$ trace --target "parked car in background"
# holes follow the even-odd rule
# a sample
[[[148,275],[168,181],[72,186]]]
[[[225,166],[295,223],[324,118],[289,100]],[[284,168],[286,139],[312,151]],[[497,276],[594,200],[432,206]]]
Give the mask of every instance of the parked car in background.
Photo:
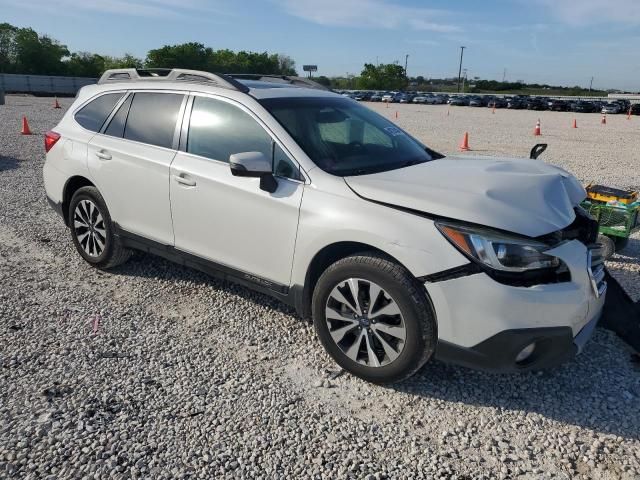
[[[381,101],[384,102],[388,103],[392,103],[396,101],[396,95],[392,93],[386,93],[382,95]]]
[[[426,102],[426,97],[422,95],[416,95],[413,99],[413,103],[420,104],[425,104]]]
[[[413,100],[415,96],[416,95],[410,94],[408,94],[404,93],[406,94],[401,94],[397,96],[397,99],[398,103],[411,103]]]
[[[512,97],[507,100],[507,108],[509,109],[513,109],[517,110],[522,109],[526,109],[527,107],[527,99],[520,97]]]
[[[507,108],[508,103],[506,99],[502,97],[496,97],[489,101],[488,103],[488,107],[493,108],[499,109],[503,108]]]
[[[527,100],[526,104],[526,108],[530,110],[535,110],[540,111],[548,109],[548,99],[539,97],[532,97]]]
[[[574,112],[581,113],[592,113],[598,110],[592,102],[586,101],[578,101],[570,104],[570,110]]]
[[[606,103],[603,107],[602,106],[601,113],[606,114],[616,114],[623,113],[623,108],[621,104],[617,102],[612,102],[607,104]]]
[[[301,318],[312,318],[318,340],[341,368],[368,381],[384,384],[406,380],[432,358],[481,369],[506,372],[535,371],[565,362],[583,349],[596,326],[605,301],[606,283],[601,249],[596,243],[599,224],[578,206],[587,194],[578,180],[567,171],[542,161],[462,155],[446,158],[368,107],[323,89],[284,85],[281,78],[261,81],[187,70],[152,71],[129,69],[108,70],[95,85],[83,87],[58,124],[45,135],[44,186],[49,203],[61,217],[79,257],[94,268],[108,270],[126,262],[136,248],[259,291],[291,306]],[[283,328],[263,321],[264,337],[278,335]],[[86,271],[72,265],[80,284]],[[248,317],[248,328],[258,328]]]
[[[468,106],[470,101],[469,97],[463,96],[454,96],[450,98],[449,103],[450,105],[457,106]]]
[[[548,102],[548,106],[549,110],[554,111],[569,111],[569,104],[565,100],[553,99]]]
[[[470,98],[468,105],[472,107],[479,107],[486,106],[486,100],[481,97],[480,97],[475,96]]]
[[[369,101],[374,102],[381,102],[382,100],[382,94],[378,92],[374,92],[369,99]]]
[[[640,115],[640,103],[634,103],[636,104],[632,104],[630,108],[631,110],[631,114],[634,115]]]

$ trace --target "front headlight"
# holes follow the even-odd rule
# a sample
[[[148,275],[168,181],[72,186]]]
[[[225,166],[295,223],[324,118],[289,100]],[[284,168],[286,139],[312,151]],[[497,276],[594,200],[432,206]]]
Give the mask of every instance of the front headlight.
[[[510,272],[523,272],[531,270],[554,268],[560,266],[560,260],[556,257],[543,253],[550,248],[545,244],[534,240],[524,239],[488,229],[456,225],[444,222],[436,222],[437,229],[455,246],[466,255],[478,261],[495,270]]]

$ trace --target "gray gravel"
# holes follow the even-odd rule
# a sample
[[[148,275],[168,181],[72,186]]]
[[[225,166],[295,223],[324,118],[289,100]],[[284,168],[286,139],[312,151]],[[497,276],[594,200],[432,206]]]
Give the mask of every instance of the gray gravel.
[[[51,100],[9,96],[0,111],[0,478],[359,478],[372,479],[387,478],[565,478],[640,479],[640,369],[630,361],[630,352],[615,335],[599,330],[583,355],[557,369],[539,374],[491,375],[433,362],[408,382],[391,389],[373,386],[338,371],[315,339],[312,328],[282,304],[238,286],[219,282],[196,272],[141,254],[109,274],[89,268],[77,255],[61,222],[46,204],[41,175],[43,159],[42,136],[18,136],[20,116],[27,113],[33,130],[40,133],[53,126],[62,111],[50,109]]]

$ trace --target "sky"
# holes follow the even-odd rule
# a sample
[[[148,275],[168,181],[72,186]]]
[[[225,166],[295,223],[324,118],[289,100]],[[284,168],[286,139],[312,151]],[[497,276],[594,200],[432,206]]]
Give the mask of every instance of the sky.
[[[334,76],[360,73],[364,63],[403,63],[408,54],[408,75],[437,78],[457,76],[460,46],[466,46],[463,66],[470,77],[514,81],[588,87],[593,76],[593,88],[612,88],[640,91],[640,0],[263,0],[0,0],[0,21],[23,27],[29,26],[66,44],[71,51],[85,51],[118,56],[128,52],[144,59],[148,50],[169,44],[197,41],[211,47],[287,54],[295,60],[300,73],[304,64],[318,64],[318,75]]]

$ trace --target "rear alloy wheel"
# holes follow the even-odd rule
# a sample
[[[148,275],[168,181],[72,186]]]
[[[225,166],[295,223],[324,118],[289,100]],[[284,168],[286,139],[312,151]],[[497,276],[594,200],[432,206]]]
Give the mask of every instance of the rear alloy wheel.
[[[84,260],[96,267],[106,269],[122,264],[130,258],[132,252],[122,246],[119,238],[114,234],[114,230],[109,212],[102,196],[96,187],[87,186],[79,189],[75,192],[71,200],[68,213],[68,222],[75,247]]]
[[[91,200],[81,200],[76,206],[73,215],[73,227],[76,238],[80,246],[89,257],[97,258],[104,252],[106,241],[106,230],[103,217],[98,208]]]
[[[437,329],[433,309],[423,286],[403,267],[392,260],[377,253],[369,252],[346,257],[334,263],[320,276],[314,290],[312,304],[314,325],[319,338],[326,350],[341,367],[353,374],[373,383],[386,384],[400,381],[412,375],[433,355],[437,340]]]

